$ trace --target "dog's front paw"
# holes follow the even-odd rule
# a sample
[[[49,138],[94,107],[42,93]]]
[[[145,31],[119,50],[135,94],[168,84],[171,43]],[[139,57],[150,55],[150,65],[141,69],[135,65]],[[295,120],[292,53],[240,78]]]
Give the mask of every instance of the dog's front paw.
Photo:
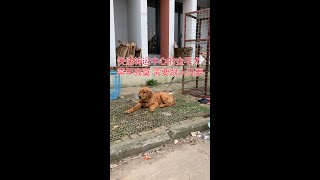
[[[158,106],[161,108],[164,107],[164,104],[162,104]]]
[[[124,112],[127,114],[132,113],[128,110]]]

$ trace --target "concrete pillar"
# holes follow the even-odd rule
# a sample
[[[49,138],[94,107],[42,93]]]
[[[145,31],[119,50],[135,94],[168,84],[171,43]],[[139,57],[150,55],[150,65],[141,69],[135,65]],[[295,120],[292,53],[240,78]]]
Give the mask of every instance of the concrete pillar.
[[[161,27],[161,32],[160,38],[161,36],[160,43],[160,48],[161,57],[167,58],[169,57],[173,57],[174,55],[174,51],[173,47],[174,41],[174,23],[175,17],[174,19],[175,11],[175,0],[161,0],[160,3],[160,18],[161,24],[160,29]]]
[[[184,31],[185,17],[185,13],[196,11],[197,11],[197,0],[183,0],[183,20],[182,37],[182,45],[184,48],[184,37],[185,29]],[[196,37],[196,20],[194,19],[191,20],[191,18],[189,19],[193,22],[191,22],[191,26],[189,26],[190,31],[192,27],[192,33],[190,32],[188,33],[187,38],[188,39],[195,39]],[[194,59],[195,55],[195,49],[196,47],[194,42],[191,46],[189,45],[188,47],[193,47],[193,52],[192,56]]]
[[[182,25],[183,23],[182,27],[183,25],[182,30],[182,46],[184,46],[184,29],[185,17],[185,13],[191,12],[193,11],[197,11],[197,0],[183,0],[183,21]],[[196,20],[195,22],[195,27],[196,25]]]
[[[174,34],[175,30],[174,32],[175,18],[175,0],[169,0],[169,45],[168,43],[169,51],[169,55],[167,56],[171,57],[174,57]]]
[[[147,20],[147,0],[128,0],[128,41],[130,42],[134,42],[137,44],[137,48],[142,48],[142,58],[147,57],[148,57],[148,41]]]
[[[115,40],[115,36],[114,19],[114,9],[113,0],[110,0],[110,67],[112,67],[116,66],[116,57]]]
[[[166,58],[169,56],[168,46],[169,42],[169,0],[161,0],[160,3],[160,24],[161,22],[160,31],[160,51],[161,57]]]
[[[147,22],[148,16],[147,9],[147,0],[140,0],[141,12],[141,33],[142,41],[141,45],[142,49],[142,57],[148,57],[148,26]]]
[[[120,40],[124,42],[128,42],[128,19],[127,21],[128,14],[127,16],[128,8],[128,0],[114,0],[113,5],[114,3],[114,15],[115,33],[115,41],[116,47],[119,45],[118,42]]]

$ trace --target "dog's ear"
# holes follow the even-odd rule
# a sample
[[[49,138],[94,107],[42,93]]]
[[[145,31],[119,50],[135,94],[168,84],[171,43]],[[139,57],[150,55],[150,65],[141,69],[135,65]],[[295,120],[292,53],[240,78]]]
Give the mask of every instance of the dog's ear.
[[[153,94],[151,90],[149,90],[148,89],[147,94],[148,99],[150,99],[151,98]]]

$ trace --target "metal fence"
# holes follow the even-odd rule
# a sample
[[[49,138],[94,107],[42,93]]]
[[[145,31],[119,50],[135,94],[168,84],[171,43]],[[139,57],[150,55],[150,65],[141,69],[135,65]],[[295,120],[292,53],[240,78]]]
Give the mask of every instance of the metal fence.
[[[189,94],[198,97],[210,97],[210,8],[192,12],[190,12],[185,14],[184,31],[184,47],[192,47],[193,51],[191,57],[189,57],[191,60],[191,64],[184,64],[183,69],[184,71],[193,70],[195,74],[199,73],[199,74],[203,73],[202,75],[194,77],[186,77],[190,75],[183,74],[182,81],[182,94]]]

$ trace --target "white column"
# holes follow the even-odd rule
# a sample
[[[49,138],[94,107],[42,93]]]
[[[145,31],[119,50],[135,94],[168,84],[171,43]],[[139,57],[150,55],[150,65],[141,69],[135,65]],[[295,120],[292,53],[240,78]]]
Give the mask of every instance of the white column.
[[[185,17],[185,13],[196,11],[197,11],[197,0],[183,0],[183,20],[182,37],[182,48],[184,45],[184,29]],[[187,39],[195,39],[196,37],[196,20],[191,18],[189,19],[193,22],[191,22],[191,26],[188,27],[189,31],[187,35]],[[188,46],[193,48],[192,58],[196,57],[195,56],[195,49],[196,47],[194,42],[192,45],[193,46]]]
[[[175,21],[174,23],[175,17],[175,0],[169,0],[169,47],[168,45],[169,49],[169,57],[174,57],[174,31],[175,33],[174,29]]]
[[[141,34],[142,40],[141,38],[142,57],[148,57],[148,30],[147,19],[148,15],[147,10],[147,0],[140,0],[141,10]]]
[[[137,46],[137,48],[141,48],[142,50],[142,57],[148,57],[148,40],[147,19],[147,0],[128,0],[128,41],[131,42],[135,42]]]
[[[183,23],[182,28],[182,46],[184,46],[184,27],[185,17],[185,13],[195,11],[197,11],[197,0],[183,0],[183,16],[182,25]]]
[[[110,65],[111,67],[116,66],[116,57],[115,40],[115,36],[114,19],[114,9],[113,0],[110,0]]]

